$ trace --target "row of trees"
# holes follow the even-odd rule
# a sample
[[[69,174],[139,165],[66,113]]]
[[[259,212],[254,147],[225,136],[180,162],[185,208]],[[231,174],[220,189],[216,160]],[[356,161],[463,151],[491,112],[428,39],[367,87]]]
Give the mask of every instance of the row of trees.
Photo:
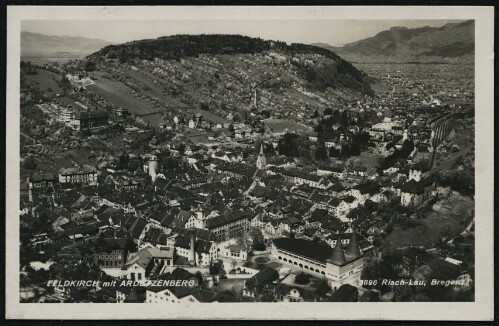
[[[378,168],[377,166],[378,173],[382,173],[382,171],[389,168],[393,166],[400,160],[404,160],[408,158],[410,154],[414,151],[414,142],[410,139],[406,139],[403,143],[400,149],[398,149],[394,146],[391,145],[391,143],[387,144],[387,149],[393,147],[394,149],[393,153],[386,157],[382,158],[378,161]]]

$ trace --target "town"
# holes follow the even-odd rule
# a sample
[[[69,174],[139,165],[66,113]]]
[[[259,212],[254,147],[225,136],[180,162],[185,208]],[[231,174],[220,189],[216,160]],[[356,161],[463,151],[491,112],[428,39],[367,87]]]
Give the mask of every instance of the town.
[[[271,43],[268,50],[253,54],[205,54],[173,60],[128,58],[117,51],[100,61],[82,60],[42,63],[21,62],[21,87],[20,302],[133,302],[137,303],[226,302],[474,301],[474,68],[473,64],[354,63],[355,68],[371,78],[371,92],[359,83],[352,91],[303,82],[301,71],[325,62],[327,54],[294,53],[291,58],[278,44]],[[181,282],[195,281],[195,286],[142,286],[120,287],[51,285],[53,280],[86,280],[108,282],[116,280]],[[202,85],[197,83],[204,75],[214,76]]]

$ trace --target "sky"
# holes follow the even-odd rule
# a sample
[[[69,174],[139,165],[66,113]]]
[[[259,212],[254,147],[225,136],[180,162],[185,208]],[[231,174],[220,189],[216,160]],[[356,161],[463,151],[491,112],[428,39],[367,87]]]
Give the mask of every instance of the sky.
[[[449,23],[459,22],[462,20],[313,20],[306,20],[125,20],[24,20],[21,25],[21,30],[48,35],[67,36],[77,36],[102,39],[114,43],[122,43],[135,40],[148,39],[178,34],[238,34],[266,39],[309,44],[320,42],[332,45],[339,46],[373,36],[382,31],[397,26],[412,28],[426,26],[439,27]]]

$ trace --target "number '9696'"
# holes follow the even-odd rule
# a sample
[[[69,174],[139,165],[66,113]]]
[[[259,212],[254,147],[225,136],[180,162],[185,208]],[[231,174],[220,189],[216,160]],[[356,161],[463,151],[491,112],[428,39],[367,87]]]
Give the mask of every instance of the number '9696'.
[[[361,285],[365,286],[366,285],[377,285],[378,281],[379,280],[361,280]]]

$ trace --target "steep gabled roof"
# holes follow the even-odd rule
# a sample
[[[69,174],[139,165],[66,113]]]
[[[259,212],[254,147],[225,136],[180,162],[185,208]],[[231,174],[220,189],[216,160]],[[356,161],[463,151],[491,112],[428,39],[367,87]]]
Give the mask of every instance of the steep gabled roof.
[[[278,279],[279,277],[279,273],[274,269],[270,267],[266,267],[246,281],[246,283],[245,284],[247,288],[251,288],[253,289],[268,283],[270,283]]]
[[[346,261],[345,254],[343,250],[343,246],[341,241],[336,241],[336,245],[333,249],[332,253],[328,260],[332,263],[336,265],[340,265],[340,266],[346,263]]]

